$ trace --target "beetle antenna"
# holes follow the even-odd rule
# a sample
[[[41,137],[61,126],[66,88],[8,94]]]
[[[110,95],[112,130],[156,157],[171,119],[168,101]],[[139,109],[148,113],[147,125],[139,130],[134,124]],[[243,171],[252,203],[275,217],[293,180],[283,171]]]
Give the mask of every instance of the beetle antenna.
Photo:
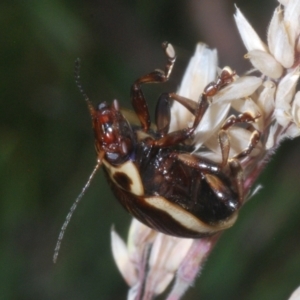
[[[85,92],[82,85],[80,78],[80,71],[81,63],[80,58],[77,58],[75,61],[74,70],[74,74],[75,82],[80,92],[84,98],[87,103],[89,109],[92,115],[93,111],[94,113],[94,108],[89,98]]]
[[[54,263],[56,263],[60,249],[63,238],[67,227],[70,221],[72,216],[80,201],[84,195],[92,180],[97,171],[101,165],[102,163],[102,159],[98,159],[97,163],[88,180],[81,192],[76,199],[71,207],[61,228],[57,241],[54,251],[53,260]]]

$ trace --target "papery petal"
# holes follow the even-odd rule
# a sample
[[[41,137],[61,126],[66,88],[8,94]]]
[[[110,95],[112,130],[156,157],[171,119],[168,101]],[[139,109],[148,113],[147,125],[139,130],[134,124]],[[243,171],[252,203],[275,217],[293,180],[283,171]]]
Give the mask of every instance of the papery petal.
[[[112,251],[114,259],[120,272],[125,280],[129,286],[133,286],[138,280],[137,273],[134,265],[130,259],[129,253],[128,251],[125,243],[115,231],[113,228],[111,231],[111,239]]]
[[[276,87],[273,81],[265,81],[263,84],[263,89],[259,94],[258,98],[256,102],[257,104],[260,108],[264,115],[265,119],[269,118],[274,109],[275,105],[275,95]]]
[[[300,1],[298,0],[290,0],[286,5],[284,12],[284,18],[285,26],[287,29],[289,36],[291,42],[294,43],[297,39],[299,35],[300,31]]]
[[[188,253],[179,268],[176,276],[176,280],[174,285],[170,293],[167,298],[167,300],[181,299],[182,296],[186,291],[193,283],[201,268],[206,257],[211,250],[212,246],[215,242],[216,238],[213,237],[209,238],[198,239],[194,240],[190,248]]]
[[[181,239],[178,238],[169,255],[167,262],[166,261],[166,266],[169,271],[174,272],[176,271],[189,250],[194,240],[185,238],[184,239],[180,238]]]
[[[159,234],[155,240],[153,244],[151,254],[149,260],[149,264],[152,266],[162,265],[164,269],[170,272],[175,272],[181,262],[184,258],[190,247],[194,239],[189,239],[185,238],[185,239],[175,237],[162,234]]]
[[[249,97],[245,98],[247,99],[240,99],[232,102],[232,108],[233,108],[239,112],[242,113],[246,113],[246,112],[252,116],[254,118],[255,118],[263,113],[262,112],[259,106]]]
[[[144,262],[144,255],[145,251],[147,251],[146,247],[148,247],[148,245],[152,243],[158,233],[158,232],[145,225],[134,218],[133,217],[130,227],[127,242],[127,246],[131,262],[133,263],[137,266]]]
[[[137,283],[129,289],[127,297],[127,300],[136,300],[139,292],[140,286],[140,282]]]
[[[148,284],[146,288],[151,289],[158,295],[164,291],[174,277],[178,267],[186,255],[192,243],[193,239],[183,239],[165,235],[161,233],[157,235],[152,247],[151,252],[149,259],[149,267]]]
[[[177,94],[195,101],[198,102],[199,98],[205,87],[209,83],[215,80],[217,72],[217,51],[209,49],[206,45],[202,43],[198,43],[196,47],[194,55],[191,59],[186,70],[181,84],[177,92]],[[171,110],[171,114],[170,131],[172,131],[186,127],[188,122],[191,122],[193,119],[193,115],[184,107],[180,104],[174,100]]]
[[[286,109],[286,110],[290,108],[290,103],[294,96],[296,87],[299,77],[300,73],[299,72],[299,68],[297,68],[290,72],[279,82],[276,93],[275,102],[275,107],[278,108],[282,109]]]
[[[215,103],[222,102],[226,102],[243,98],[245,98],[253,94],[262,83],[262,79],[254,76],[245,76],[237,79],[236,81],[219,91],[216,96],[213,97],[213,102]]]
[[[274,117],[275,117],[277,122],[283,127],[286,128],[292,120],[292,117],[290,113],[290,106],[289,106],[285,108],[275,108],[274,113]]]
[[[195,145],[195,151],[197,151],[201,146],[203,144],[217,131],[218,131],[220,127],[225,120],[228,114],[230,107],[230,103],[213,103],[213,104],[209,106],[197,128],[195,131],[195,135],[194,139]]]
[[[288,300],[300,300],[300,287],[298,287],[292,294]]]
[[[288,127],[286,131],[285,132],[285,136],[292,139],[298,137],[300,134],[300,127],[296,125],[298,124],[292,123],[288,126]]]
[[[283,68],[281,64],[271,55],[268,53],[264,51],[258,50],[252,50],[244,56],[246,58],[250,60],[253,66],[263,74],[271,78],[272,78],[276,79],[281,77],[283,72]]]
[[[279,82],[276,93],[275,102],[275,108],[274,115],[278,123],[283,127],[287,127],[293,119],[291,113],[291,102],[294,96],[296,87],[298,82],[300,73],[299,72],[299,68],[295,68],[292,72],[290,72]]]
[[[248,51],[249,52],[253,50],[259,50],[267,52],[268,50],[267,46],[264,44],[257,34],[253,28],[238,8],[236,6],[236,14],[234,15],[235,21],[242,39],[245,46]]]
[[[164,235],[159,233],[156,238],[153,244],[151,249],[151,253],[148,261],[149,267],[149,271],[147,283],[146,290],[149,290],[153,292],[157,295],[163,292],[172,280],[175,274],[171,272],[166,269],[166,261],[168,258],[169,251],[170,251],[174,244],[174,237]]]
[[[265,144],[266,151],[267,150],[269,150],[276,146],[277,143],[276,138],[276,132],[277,132],[280,125],[278,124],[280,123],[273,123],[275,124],[271,126],[269,131],[268,138]]]
[[[175,275],[176,274],[165,274],[163,278],[161,278],[158,282],[157,281],[155,285],[154,292],[157,296],[158,295],[162,293],[166,290],[167,287],[173,279]]]
[[[300,128],[300,92],[299,90],[296,94],[292,104],[292,115],[294,123]]]
[[[136,251],[136,249],[139,249],[139,252],[142,252],[141,245],[152,242],[157,234],[157,232],[140,222],[134,218],[133,217],[130,227],[128,238],[128,243],[127,241],[129,252],[131,253]]]
[[[156,238],[152,246],[150,258],[149,256],[149,262],[150,266],[161,265],[161,263],[165,261],[168,250],[170,247],[170,245],[173,245],[173,237],[171,236],[167,236],[171,238],[169,239],[165,239],[165,237],[163,234],[159,233]],[[165,242],[165,246],[164,244]]]
[[[217,72],[217,51],[209,49],[206,45],[202,43],[198,43],[196,47],[194,55],[191,59],[186,70],[181,84],[177,92],[181,96],[188,98],[197,102],[206,85],[211,82],[215,80]]]
[[[294,45],[295,39],[290,41],[286,27],[283,21],[283,12],[280,6],[275,10],[269,27],[268,34],[268,43],[270,51],[273,54],[277,61],[281,63],[285,68],[289,68],[293,65],[294,61]],[[278,78],[277,76],[272,78]]]
[[[289,0],[278,0],[278,2],[285,6],[289,3]]]

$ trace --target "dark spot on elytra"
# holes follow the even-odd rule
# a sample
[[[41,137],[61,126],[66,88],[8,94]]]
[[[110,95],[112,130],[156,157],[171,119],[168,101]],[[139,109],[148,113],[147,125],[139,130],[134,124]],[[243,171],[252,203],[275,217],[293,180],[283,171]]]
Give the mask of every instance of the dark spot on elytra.
[[[113,176],[113,180],[114,178],[115,182],[117,182],[119,186],[123,188],[124,190],[129,191],[131,190],[131,186],[133,183],[129,176],[122,172],[115,172]]]

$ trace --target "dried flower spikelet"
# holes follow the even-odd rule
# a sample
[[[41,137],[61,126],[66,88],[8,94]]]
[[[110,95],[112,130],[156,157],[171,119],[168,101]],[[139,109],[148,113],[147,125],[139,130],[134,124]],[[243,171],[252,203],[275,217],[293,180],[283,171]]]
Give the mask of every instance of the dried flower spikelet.
[[[287,24],[285,24],[283,15],[283,11],[280,6],[275,10],[275,11],[271,20],[269,27],[267,36],[268,40],[269,51],[274,57],[284,68],[289,68],[293,66],[294,60],[294,49],[295,41],[289,39],[289,30]]]
[[[267,37],[268,45],[264,44],[238,8],[235,16],[235,20],[243,41],[248,52],[245,57],[250,59],[253,66],[264,75],[263,87],[258,91],[256,100],[258,105],[262,110],[262,118],[264,125],[262,132],[264,136],[266,151],[276,148],[284,138],[293,138],[299,136],[299,96],[295,96],[297,84],[299,80],[299,58],[300,52],[298,47],[300,30],[300,0],[290,0],[288,1],[278,1],[282,4],[275,9],[272,19],[269,26]]]
[[[113,228],[111,231],[111,237],[112,251],[114,259],[118,268],[124,279],[129,286],[133,286],[138,280],[138,275],[136,271],[134,263],[130,260],[129,252],[127,248],[125,243],[115,231]]]
[[[292,102],[295,95],[296,88],[299,78],[299,69],[295,67],[295,69],[288,73],[281,80],[278,84],[275,100],[275,111],[274,115],[278,123],[283,127],[287,127],[292,120],[291,112]]]
[[[152,230],[152,229],[135,219],[133,219],[130,226],[128,237],[128,241],[127,245],[130,253],[135,253],[142,250],[141,247],[142,245],[151,244],[155,238],[157,234],[157,232]]]
[[[246,19],[239,9],[236,6],[236,14],[234,15],[235,21],[242,39],[244,44],[246,48],[249,52],[253,50],[260,50],[264,52],[268,52],[268,48],[265,44],[260,38],[248,21]]]
[[[151,252],[149,259],[149,269],[148,280],[145,288],[152,290],[156,296],[161,294],[167,287],[173,279],[178,268],[182,261],[185,257],[193,241],[192,239],[183,239],[174,237],[159,233],[154,242],[152,247]]]
[[[277,79],[281,77],[283,73],[283,69],[282,65],[278,62],[276,60],[273,56],[266,52],[259,50],[253,50],[249,52],[244,56],[247,59],[249,59],[254,67],[259,70],[265,75],[269,77]]]
[[[181,297],[186,291],[194,282],[195,279],[201,270],[201,267],[206,259],[207,256],[212,249],[218,237],[214,236],[214,237],[198,239],[193,240],[193,242],[186,256],[179,266],[174,285],[167,299],[168,300],[180,299]]]
[[[217,52],[208,48],[205,44],[199,43],[196,47],[195,52],[189,63],[180,86],[176,94],[198,102],[201,95],[205,87],[216,79],[218,70],[217,65]],[[220,105],[210,105],[200,123],[195,133],[196,148],[199,148],[218,128],[226,117],[230,108],[230,104],[227,103],[221,107]],[[192,123],[194,116],[185,108],[177,102],[175,100],[171,108],[171,115],[170,132],[183,128]],[[197,137],[197,132],[201,131],[201,132]]]
[[[132,221],[129,232],[127,246],[125,243],[115,231],[112,227],[111,234],[111,239],[113,256],[119,270],[125,280],[129,286],[133,286],[138,282],[139,274],[139,265],[141,262],[147,245],[151,244],[158,233],[147,226],[146,226],[135,219],[132,219]]]
[[[236,115],[244,113],[248,113],[253,119],[258,119],[254,126],[260,129],[263,125],[263,119],[260,118],[262,112],[260,108],[251,97],[262,84],[262,79],[254,76],[247,76],[239,77],[235,76],[234,82],[220,90],[211,100],[211,104],[208,108],[195,132],[194,143],[195,141],[195,151],[198,151],[204,145],[210,152],[205,152],[201,151],[201,155],[219,163],[222,159],[221,150],[218,140],[218,134],[222,126],[228,117],[232,110],[236,111]],[[244,150],[248,145],[251,134],[251,132],[239,126],[235,126],[229,129],[230,143],[231,143],[230,152],[230,158]],[[254,151],[251,155],[255,155]]]
[[[275,107],[275,103],[274,99],[275,99],[276,86],[274,82],[269,80],[266,80],[261,87],[261,89],[256,102],[262,112],[264,112],[265,117],[264,118],[264,127],[268,126],[271,121],[271,117],[273,113]]]
[[[158,295],[165,291],[167,287],[173,279],[179,266],[186,256],[193,241],[192,239],[182,239],[162,234],[155,231],[133,218],[130,228],[127,245],[123,241],[116,232],[112,229],[111,235],[113,255],[120,272],[127,283],[131,288],[128,295],[128,299],[136,299],[137,294],[141,291],[140,287],[144,284],[145,277],[147,277],[147,281],[143,291],[148,295]]]
[[[217,73],[217,54],[216,50],[209,49],[206,45],[202,43],[198,43],[196,47],[195,52],[189,63],[180,86],[177,92],[177,94],[195,101],[197,102],[206,85],[211,82],[215,80]],[[185,128],[188,122],[192,122],[193,118],[193,115],[185,109],[182,105],[175,101],[174,102],[171,109],[171,116],[170,131],[174,131],[179,128]]]

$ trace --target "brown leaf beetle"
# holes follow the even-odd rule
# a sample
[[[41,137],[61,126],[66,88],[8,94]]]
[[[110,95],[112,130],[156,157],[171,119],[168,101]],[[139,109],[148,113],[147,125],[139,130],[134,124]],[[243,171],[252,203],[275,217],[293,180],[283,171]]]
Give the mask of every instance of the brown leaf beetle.
[[[72,207],[62,228],[55,251],[54,260],[56,260],[61,241],[66,227],[77,204],[98,168],[102,166],[112,190],[119,201],[126,210],[141,222],[156,230],[173,236],[189,238],[199,238],[211,235],[232,226],[237,217],[237,212],[244,200],[243,183],[243,172],[239,160],[249,154],[258,142],[260,137],[259,132],[253,129],[249,146],[233,158],[229,158],[230,144],[227,129],[234,124],[243,122],[250,123],[256,119],[247,113],[234,117],[228,118],[221,128],[218,136],[222,155],[222,163],[217,163],[192,153],[190,143],[186,143],[192,136],[209,105],[208,98],[213,96],[220,90],[232,82],[235,74],[224,68],[216,82],[209,83],[204,90],[198,103],[173,93],[163,93],[158,100],[155,113],[155,130],[151,124],[150,115],[146,101],[140,86],[145,83],[161,83],[168,80],[176,59],[175,52],[171,44],[166,42],[162,45],[167,58],[167,63],[164,71],[156,70],[136,80],[131,88],[131,100],[139,125],[129,123],[116,100],[109,104],[103,102],[95,108],[84,92],[79,81],[79,61],[76,62],[75,77],[78,86],[85,98],[91,115],[95,139],[98,162],[88,182]],[[177,101],[194,115],[194,120],[192,126],[169,132],[170,117],[170,107],[173,101]]]

